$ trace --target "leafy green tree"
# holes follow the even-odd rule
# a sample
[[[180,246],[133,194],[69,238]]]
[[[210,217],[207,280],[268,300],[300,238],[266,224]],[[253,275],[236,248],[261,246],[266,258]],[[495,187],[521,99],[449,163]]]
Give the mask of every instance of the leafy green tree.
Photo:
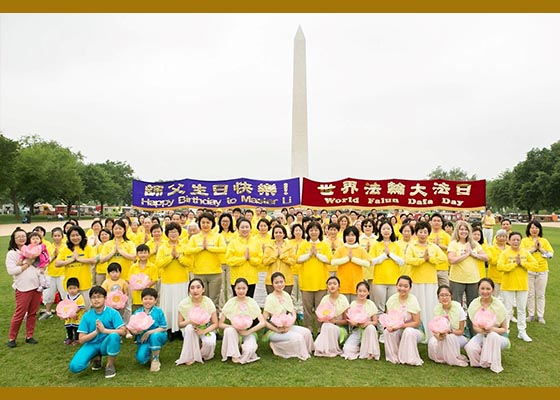
[[[447,171],[443,169],[441,165],[438,165],[435,169],[430,172],[427,179],[441,179],[459,181],[467,181],[476,180],[476,174],[469,176],[467,172],[458,167],[454,167]]]
[[[134,170],[125,162],[107,160],[105,163],[99,165],[105,170],[114,185],[113,197],[108,199],[109,202],[119,205],[131,204],[132,198],[132,185]]]
[[[32,210],[35,203],[39,201],[54,201],[63,200],[70,211],[72,205],[78,200],[83,193],[84,187],[79,171],[82,166],[82,156],[78,153],[74,153],[69,149],[61,146],[55,141],[44,141],[37,136],[29,136],[22,139],[22,148],[16,161],[17,195]]]
[[[0,158],[2,161],[2,166],[0,169],[0,193],[4,197],[9,197],[13,205],[16,217],[19,218],[19,205],[16,188],[17,186],[17,180],[15,172],[16,170],[16,161],[19,155],[20,147],[18,142],[10,139],[1,134],[0,135]]]
[[[82,178],[85,185],[85,192],[87,196],[86,200],[90,200],[100,204],[101,208],[101,213],[103,216],[103,209],[105,205],[113,203],[116,204],[119,191],[119,188],[113,178],[102,164],[87,164],[82,171]]]

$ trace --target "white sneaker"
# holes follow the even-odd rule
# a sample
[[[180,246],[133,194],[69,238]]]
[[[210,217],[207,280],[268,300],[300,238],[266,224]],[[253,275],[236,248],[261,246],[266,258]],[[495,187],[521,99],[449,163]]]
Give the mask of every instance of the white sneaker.
[[[379,336],[379,343],[384,343],[384,335],[382,332]]]
[[[532,342],[532,339],[527,335],[525,331],[520,331],[518,334],[518,338],[521,339],[526,342]]]
[[[510,320],[511,322],[516,323],[518,322],[516,318],[513,316],[512,316]]]
[[[543,317],[539,317],[538,319],[538,323],[542,324],[546,324],[546,323]]]

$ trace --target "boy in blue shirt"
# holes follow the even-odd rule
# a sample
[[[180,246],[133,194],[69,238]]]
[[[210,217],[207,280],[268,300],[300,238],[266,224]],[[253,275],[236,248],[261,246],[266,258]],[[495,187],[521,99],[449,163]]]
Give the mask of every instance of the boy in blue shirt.
[[[105,301],[107,294],[106,290],[100,286],[93,286],[90,290],[89,295],[92,308],[83,315],[78,328],[79,341],[82,345],[70,361],[69,368],[71,372],[78,373],[86,369],[92,360],[92,370],[100,370],[102,367],[102,356],[107,356],[107,361],[105,371],[105,378],[111,378],[116,375],[116,371],[114,363],[115,357],[119,354],[121,346],[121,336],[125,336],[126,330],[124,322],[118,311],[105,305]]]

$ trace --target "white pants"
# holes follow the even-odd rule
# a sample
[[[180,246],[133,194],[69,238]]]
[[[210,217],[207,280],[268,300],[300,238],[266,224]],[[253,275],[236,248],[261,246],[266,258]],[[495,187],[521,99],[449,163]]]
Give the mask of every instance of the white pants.
[[[508,331],[509,327],[510,319],[513,314],[513,309],[514,301],[516,302],[517,312],[516,319],[517,317],[517,327],[519,332],[526,330],[526,310],[528,295],[528,291],[512,291],[502,290],[501,293],[504,300],[504,304],[508,312],[507,323]]]
[[[536,316],[539,318],[544,318],[545,306],[545,295],[548,277],[548,271],[543,272],[528,272],[528,279],[529,287],[527,303],[527,315],[535,317],[535,299],[536,301]]]

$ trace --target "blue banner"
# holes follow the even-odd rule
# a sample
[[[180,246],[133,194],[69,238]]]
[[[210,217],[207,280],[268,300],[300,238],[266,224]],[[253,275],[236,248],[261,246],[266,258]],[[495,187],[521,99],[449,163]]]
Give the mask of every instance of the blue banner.
[[[285,180],[267,181],[240,178],[236,179],[217,181],[203,181],[190,179],[162,182],[148,182],[133,180],[133,186],[132,207],[149,210],[156,210],[182,208],[226,208],[242,206],[261,206],[269,208],[280,208],[300,205],[300,182],[298,177]]]

